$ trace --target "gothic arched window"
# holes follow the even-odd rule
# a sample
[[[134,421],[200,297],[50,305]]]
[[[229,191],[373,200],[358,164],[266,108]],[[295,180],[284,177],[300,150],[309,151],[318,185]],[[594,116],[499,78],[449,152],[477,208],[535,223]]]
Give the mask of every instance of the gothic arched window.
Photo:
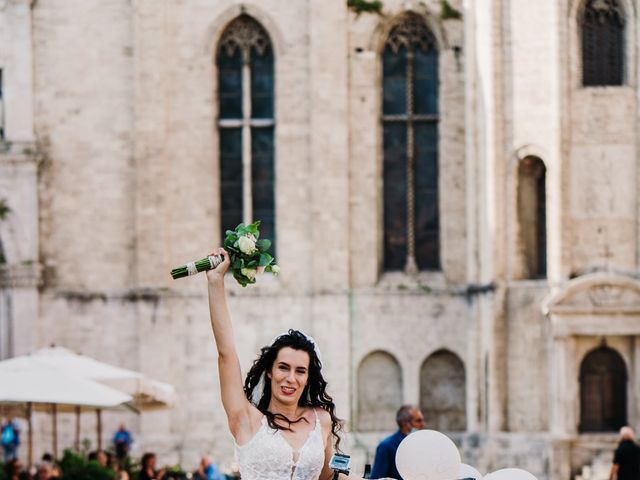
[[[420,407],[424,414],[426,424],[435,430],[454,431],[466,431],[466,378],[464,366],[459,357],[453,353],[446,350],[441,350],[429,356],[422,365],[420,376]]]
[[[222,35],[217,52],[219,116],[218,120],[220,161],[221,231],[234,228],[241,222],[248,223],[261,219],[261,235],[274,241],[275,251],[275,222],[274,117],[274,56],[270,39],[264,28],[254,19],[246,15],[241,15],[229,24]]]
[[[583,86],[623,85],[624,81],[625,29],[625,19],[623,10],[618,0],[586,0],[581,16],[580,21],[582,52]]]
[[[517,199],[518,219],[518,248],[521,259],[521,278],[546,278],[546,167],[540,158],[529,156],[520,161],[518,165],[518,195]]]
[[[403,270],[410,273],[420,270],[436,270],[440,268],[439,249],[438,180],[438,54],[436,38],[417,14],[407,13],[390,32],[383,53],[383,101],[382,112],[384,155],[383,179],[384,183],[384,270],[389,271]]]
[[[627,373],[625,363],[619,353],[609,347],[600,347],[587,354],[582,362],[580,370],[580,432],[616,431],[621,427],[627,424],[627,400],[626,396],[627,380]]]
[[[358,430],[365,431],[380,431],[393,429],[395,424],[394,418],[396,409],[402,404],[402,380],[400,365],[393,356],[385,352],[377,351],[368,355],[363,359],[358,368],[358,401],[357,422]]]

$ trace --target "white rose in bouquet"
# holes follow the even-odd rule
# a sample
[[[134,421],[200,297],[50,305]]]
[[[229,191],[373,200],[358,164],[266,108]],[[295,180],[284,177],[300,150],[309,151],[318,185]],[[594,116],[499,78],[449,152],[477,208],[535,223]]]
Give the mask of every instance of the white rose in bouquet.
[[[241,252],[247,255],[251,255],[256,252],[256,247],[255,240],[251,238],[247,235],[243,235],[238,238],[238,247]]]
[[[257,273],[257,269],[253,268],[241,268],[241,273],[250,280],[254,279]]]

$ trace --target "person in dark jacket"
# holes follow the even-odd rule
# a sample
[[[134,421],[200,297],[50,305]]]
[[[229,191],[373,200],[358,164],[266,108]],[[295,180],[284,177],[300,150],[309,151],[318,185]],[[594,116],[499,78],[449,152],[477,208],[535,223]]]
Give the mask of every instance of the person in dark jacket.
[[[398,447],[403,439],[410,433],[415,430],[419,430],[425,428],[424,417],[420,409],[412,405],[404,405],[396,412],[396,422],[398,426],[398,431],[385,439],[378,445],[370,478],[374,479],[383,478],[390,478],[402,480],[395,463],[395,458]]]
[[[630,427],[626,426],[621,428],[620,433],[620,441],[615,451],[614,455],[613,464],[610,471],[609,480],[640,480],[640,448],[635,442],[635,433]]]

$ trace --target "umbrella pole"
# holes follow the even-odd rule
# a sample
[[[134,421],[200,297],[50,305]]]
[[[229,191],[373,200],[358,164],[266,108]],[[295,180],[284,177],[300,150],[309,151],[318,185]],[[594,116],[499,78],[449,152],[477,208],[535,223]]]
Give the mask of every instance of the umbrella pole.
[[[57,404],[51,404],[52,410],[52,443],[54,459],[58,459],[57,424]]]
[[[98,451],[102,451],[102,426],[101,409],[96,409],[97,423],[97,439]]]
[[[28,464],[30,470],[33,463],[33,442],[32,419],[32,403],[28,401],[27,406],[27,414],[28,436]]]
[[[75,442],[75,449],[76,453],[80,454],[80,406],[76,406],[75,412],[76,416]]]

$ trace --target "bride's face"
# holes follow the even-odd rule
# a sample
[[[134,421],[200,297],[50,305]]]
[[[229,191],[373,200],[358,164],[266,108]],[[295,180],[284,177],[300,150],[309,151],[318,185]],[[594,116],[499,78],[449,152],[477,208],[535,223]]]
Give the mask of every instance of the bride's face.
[[[284,347],[279,350],[271,370],[267,375],[271,382],[271,387],[272,397],[285,404],[290,405],[297,405],[300,398],[309,378],[309,368],[310,358],[308,353],[302,350],[297,350],[290,347]]]

